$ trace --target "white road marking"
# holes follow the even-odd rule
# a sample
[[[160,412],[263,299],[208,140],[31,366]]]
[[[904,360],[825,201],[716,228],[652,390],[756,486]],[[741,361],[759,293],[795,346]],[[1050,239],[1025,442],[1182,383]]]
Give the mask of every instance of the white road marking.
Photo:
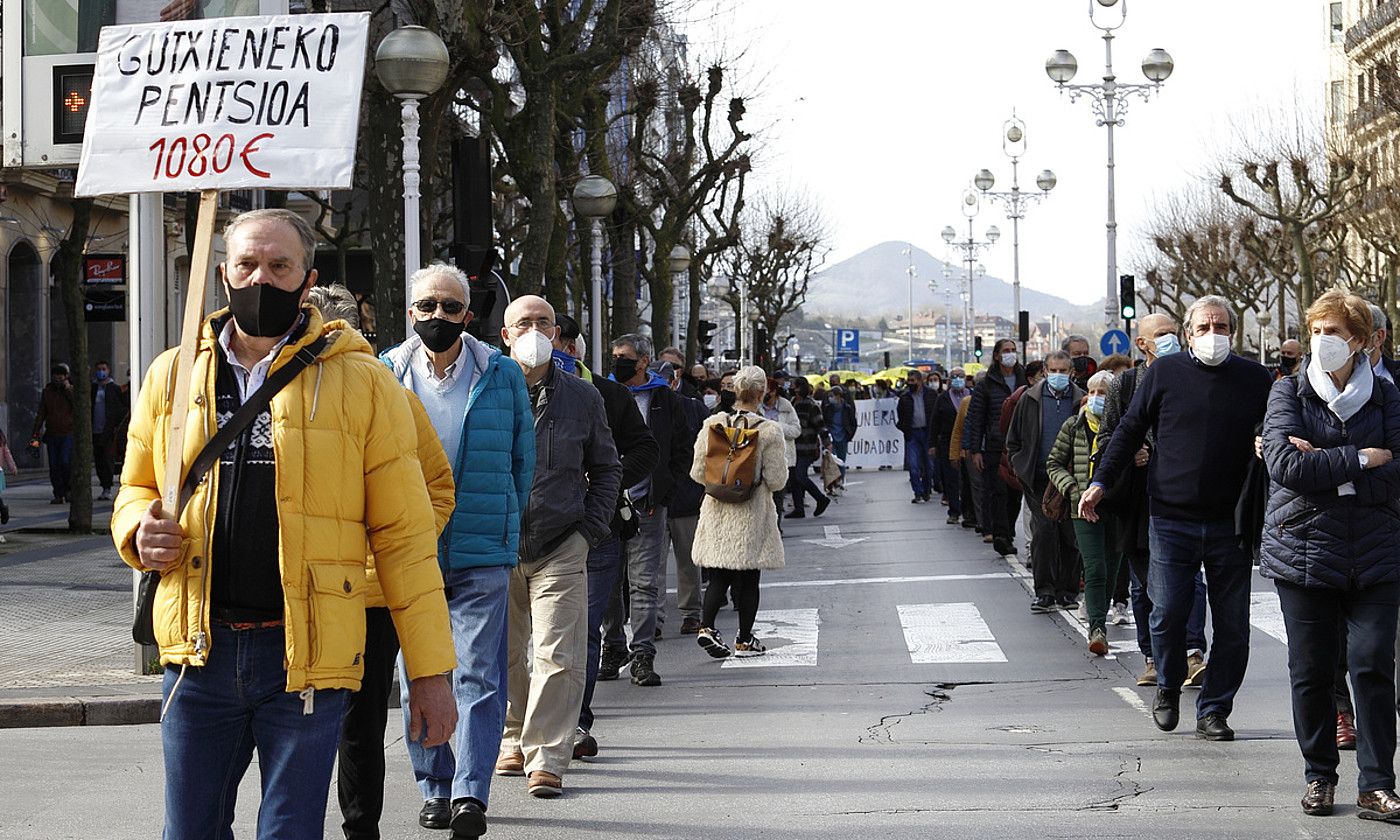
[[[818,652],[819,612],[815,607],[783,610],[760,610],[756,617],[753,633],[767,648],[766,654],[754,657],[732,656],[722,661],[721,668],[745,668],[811,666],[817,665]]]
[[[1003,663],[1008,661],[974,603],[955,603],[898,605],[898,611],[912,662],[918,664],[943,663]]]
[[[1151,711],[1148,705],[1133,689],[1119,686],[1112,689],[1125,703],[1134,709],[1151,717]]]
[[[765,580],[761,585],[762,589],[818,587],[881,584],[900,584],[930,582],[992,580],[1002,580],[1015,579],[1017,575],[1004,572],[989,573],[878,577],[828,580],[784,581],[769,582]],[[677,589],[673,586],[667,590],[667,594],[675,594]]]
[[[1250,596],[1250,624],[1286,645],[1288,641],[1284,622],[1281,611],[1277,592],[1252,592]]]
[[[865,541],[869,538],[845,538],[840,535],[840,526],[824,526],[824,538],[820,540],[808,539],[803,541],[807,543],[819,545],[829,548],[842,548]]]

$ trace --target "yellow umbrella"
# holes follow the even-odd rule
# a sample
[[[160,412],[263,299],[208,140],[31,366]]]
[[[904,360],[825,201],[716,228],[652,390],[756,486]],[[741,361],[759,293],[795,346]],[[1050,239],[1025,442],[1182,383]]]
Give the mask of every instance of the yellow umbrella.
[[[916,369],[905,366],[898,366],[889,368],[872,374],[872,379],[885,379],[891,381],[904,381],[910,372]]]
[[[823,374],[810,373],[802,376],[814,388],[827,383],[827,379]]]

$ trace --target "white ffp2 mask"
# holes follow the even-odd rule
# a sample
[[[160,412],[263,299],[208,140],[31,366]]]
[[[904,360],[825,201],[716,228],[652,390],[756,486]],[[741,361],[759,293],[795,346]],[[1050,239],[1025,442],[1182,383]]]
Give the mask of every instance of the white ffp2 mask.
[[[531,330],[515,339],[511,347],[511,355],[526,368],[533,369],[551,361],[552,343],[549,338],[537,330]]]
[[[1192,339],[1192,350],[1197,359],[1207,366],[1217,366],[1223,363],[1230,353],[1230,336],[1211,333],[1204,335],[1197,336]]]
[[[1353,354],[1348,342],[1338,336],[1322,334],[1312,338],[1313,352],[1317,355],[1319,364],[1324,372],[1331,373],[1336,371],[1343,367]]]

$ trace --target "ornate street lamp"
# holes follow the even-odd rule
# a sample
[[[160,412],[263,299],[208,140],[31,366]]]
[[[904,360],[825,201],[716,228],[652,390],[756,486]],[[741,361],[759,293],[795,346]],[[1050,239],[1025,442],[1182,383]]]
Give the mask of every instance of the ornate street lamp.
[[[601,355],[603,346],[602,319],[602,249],[603,243],[602,220],[612,213],[617,203],[616,187],[606,178],[596,175],[588,175],[579,180],[571,194],[575,212],[590,222],[592,243],[590,329],[592,352]]]

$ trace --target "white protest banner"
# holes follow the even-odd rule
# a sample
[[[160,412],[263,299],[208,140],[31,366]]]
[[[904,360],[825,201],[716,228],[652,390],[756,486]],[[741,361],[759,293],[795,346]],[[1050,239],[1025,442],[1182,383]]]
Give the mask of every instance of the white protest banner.
[[[137,192],[259,188],[298,189],[345,189],[351,187],[368,33],[369,13],[218,18],[153,24],[107,26],[101,30],[92,93],[75,192],[79,196]]]
[[[855,400],[858,426],[853,440],[849,442],[845,461],[848,467],[876,468],[883,466],[902,467],[904,463],[904,436],[895,426],[898,400],[894,398]]]

